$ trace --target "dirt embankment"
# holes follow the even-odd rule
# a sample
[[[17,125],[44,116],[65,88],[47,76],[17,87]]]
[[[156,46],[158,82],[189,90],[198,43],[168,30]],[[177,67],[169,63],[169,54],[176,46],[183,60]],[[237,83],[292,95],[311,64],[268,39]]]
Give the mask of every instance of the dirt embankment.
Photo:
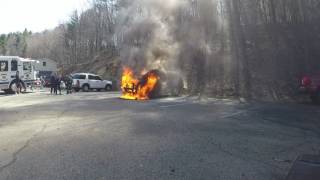
[[[108,52],[104,52],[96,56],[93,60],[83,63],[82,63],[71,65],[65,65],[61,67],[60,66],[60,71],[64,74],[68,74],[79,73],[83,72],[84,73],[91,73],[99,75],[104,79],[110,80],[111,81],[115,84],[114,88],[118,88],[119,82],[120,77],[119,77],[121,69],[121,62],[119,56],[114,53]]]

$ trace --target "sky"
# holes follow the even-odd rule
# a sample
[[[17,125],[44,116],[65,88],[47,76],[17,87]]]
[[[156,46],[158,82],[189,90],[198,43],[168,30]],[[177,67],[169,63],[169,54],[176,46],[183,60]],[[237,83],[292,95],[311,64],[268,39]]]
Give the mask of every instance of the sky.
[[[12,32],[22,31],[26,28],[34,32],[39,32],[43,31],[47,29],[52,29],[61,23],[66,22],[74,10],[82,11],[89,7],[89,0],[0,0],[0,34]]]

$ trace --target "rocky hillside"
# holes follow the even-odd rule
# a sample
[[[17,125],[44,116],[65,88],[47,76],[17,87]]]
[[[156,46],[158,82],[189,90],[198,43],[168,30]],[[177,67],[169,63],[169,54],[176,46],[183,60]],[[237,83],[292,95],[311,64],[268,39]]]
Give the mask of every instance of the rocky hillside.
[[[115,85],[116,84],[115,88],[118,88],[119,80],[120,79],[121,63],[119,56],[115,54],[108,51],[104,51],[106,52],[103,52],[97,56],[92,60],[85,63],[73,65],[64,65],[60,67],[60,71],[66,74],[78,73],[83,72],[97,74],[101,76],[102,78],[107,79],[113,81]]]

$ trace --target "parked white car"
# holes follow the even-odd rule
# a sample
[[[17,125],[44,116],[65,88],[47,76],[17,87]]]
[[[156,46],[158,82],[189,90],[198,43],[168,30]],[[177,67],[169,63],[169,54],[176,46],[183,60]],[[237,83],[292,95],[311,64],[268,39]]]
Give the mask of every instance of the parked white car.
[[[87,92],[90,90],[95,89],[99,91],[104,89],[104,90],[108,91],[112,90],[112,82],[107,80],[103,80],[100,76],[94,74],[86,73],[77,73],[72,75],[73,81],[73,87],[76,92],[80,91],[81,90],[85,92]]]

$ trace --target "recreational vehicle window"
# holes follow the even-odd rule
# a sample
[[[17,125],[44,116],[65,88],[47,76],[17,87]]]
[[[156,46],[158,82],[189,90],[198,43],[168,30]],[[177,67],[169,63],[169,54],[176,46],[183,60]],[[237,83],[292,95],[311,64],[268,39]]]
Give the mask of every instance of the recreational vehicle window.
[[[12,60],[11,63],[11,71],[17,71],[18,69],[18,62],[16,60]]]
[[[0,72],[4,72],[8,71],[8,61],[0,61]]]
[[[24,62],[23,65],[23,70],[26,71],[31,71],[32,70],[31,63],[29,62]]]

